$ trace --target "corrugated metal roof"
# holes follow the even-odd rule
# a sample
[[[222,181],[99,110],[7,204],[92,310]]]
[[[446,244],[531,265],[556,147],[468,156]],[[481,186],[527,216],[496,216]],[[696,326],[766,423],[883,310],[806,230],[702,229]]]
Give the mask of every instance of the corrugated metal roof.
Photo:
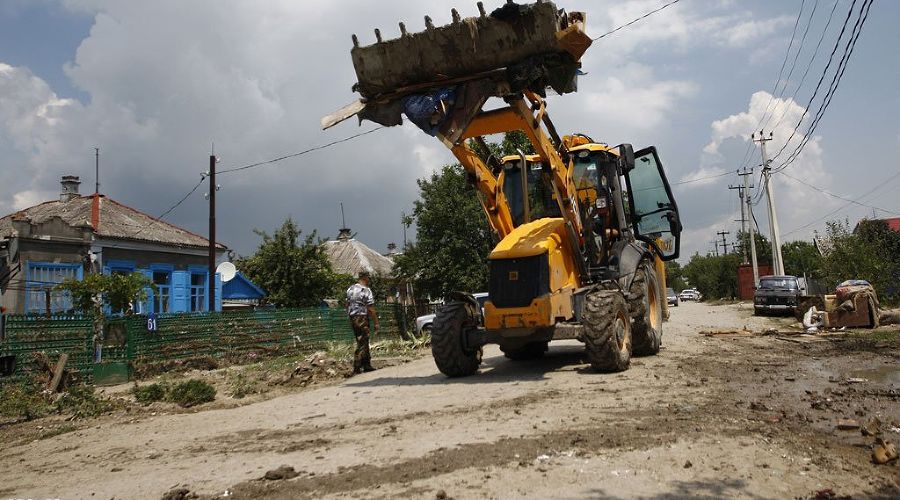
[[[158,220],[133,208],[101,195],[99,216],[99,227],[94,234],[105,238],[151,242],[176,246],[208,247],[208,239],[164,221]],[[67,201],[49,201],[0,218],[0,239],[10,237],[13,232],[12,219],[24,219],[33,224],[41,224],[55,217],[59,218],[66,224],[74,228],[91,228],[91,220],[93,195],[75,197]],[[227,248],[220,243],[216,246],[223,249]]]
[[[384,256],[355,239],[349,238],[340,238],[336,240],[329,240],[324,243],[324,249],[330,260],[333,268],[337,272],[357,276],[359,272],[364,270],[370,273],[386,276],[391,274],[393,266],[393,260]]]

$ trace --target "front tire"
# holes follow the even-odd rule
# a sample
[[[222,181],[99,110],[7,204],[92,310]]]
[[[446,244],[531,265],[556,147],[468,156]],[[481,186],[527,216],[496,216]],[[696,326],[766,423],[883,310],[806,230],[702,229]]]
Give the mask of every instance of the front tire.
[[[632,319],[633,354],[637,356],[655,355],[659,352],[661,344],[663,318],[662,307],[660,300],[660,288],[654,271],[646,261],[638,266],[629,294],[631,298],[628,304]]]
[[[482,359],[482,351],[480,347],[474,350],[466,349],[463,342],[465,330],[477,327],[476,317],[470,303],[462,302],[452,302],[439,310],[432,324],[431,335],[431,347],[436,366],[444,374],[449,377],[459,377],[468,376],[476,373]]]
[[[582,339],[586,347],[586,356],[590,364],[596,371],[605,372],[616,372],[626,370],[630,363],[632,347],[632,335],[631,324],[625,300],[621,292],[614,290],[599,290],[588,294],[585,298],[584,310],[582,318],[584,329]]]

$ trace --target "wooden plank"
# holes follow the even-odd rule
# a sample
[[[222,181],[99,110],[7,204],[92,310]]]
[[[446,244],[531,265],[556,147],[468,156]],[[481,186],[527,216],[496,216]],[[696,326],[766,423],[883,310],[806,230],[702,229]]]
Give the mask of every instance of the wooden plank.
[[[62,353],[53,371],[53,376],[47,388],[49,390],[56,393],[62,380],[62,376],[64,372],[64,369],[68,359],[68,353]]]

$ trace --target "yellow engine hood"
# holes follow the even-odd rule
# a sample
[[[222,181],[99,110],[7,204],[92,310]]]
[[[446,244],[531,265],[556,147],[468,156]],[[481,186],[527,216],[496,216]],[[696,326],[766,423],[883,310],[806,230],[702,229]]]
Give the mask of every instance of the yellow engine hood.
[[[528,257],[552,252],[562,244],[565,229],[564,218],[542,218],[529,223],[518,226],[499,243],[490,254],[489,259],[504,259]]]

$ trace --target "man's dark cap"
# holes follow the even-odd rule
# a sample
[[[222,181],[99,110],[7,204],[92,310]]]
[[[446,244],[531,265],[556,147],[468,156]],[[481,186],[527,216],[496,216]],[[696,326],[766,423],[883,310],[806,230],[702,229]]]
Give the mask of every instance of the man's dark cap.
[[[370,278],[370,274],[368,271],[364,270],[358,272],[358,278]]]

